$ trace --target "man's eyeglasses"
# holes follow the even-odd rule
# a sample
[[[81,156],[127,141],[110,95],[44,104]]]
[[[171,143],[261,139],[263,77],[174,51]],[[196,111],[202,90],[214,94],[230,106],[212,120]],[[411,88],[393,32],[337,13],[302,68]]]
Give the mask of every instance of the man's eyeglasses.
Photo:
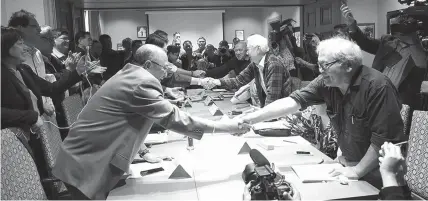
[[[162,69],[162,70],[167,71],[167,67],[164,63],[164,65],[162,65],[154,61],[150,60],[151,62],[163,68]]]
[[[328,70],[331,66],[338,62],[340,60],[335,60],[335,61],[327,63],[322,64],[318,62],[318,65],[320,69],[324,71]]]

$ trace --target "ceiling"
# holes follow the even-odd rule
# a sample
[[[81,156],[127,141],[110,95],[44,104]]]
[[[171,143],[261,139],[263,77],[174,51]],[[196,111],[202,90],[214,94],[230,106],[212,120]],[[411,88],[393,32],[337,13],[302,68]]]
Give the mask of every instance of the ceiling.
[[[315,2],[318,0],[83,0],[83,8],[92,10],[107,9],[176,9],[209,8],[216,8],[239,7],[262,7],[285,6],[296,6],[303,5]]]

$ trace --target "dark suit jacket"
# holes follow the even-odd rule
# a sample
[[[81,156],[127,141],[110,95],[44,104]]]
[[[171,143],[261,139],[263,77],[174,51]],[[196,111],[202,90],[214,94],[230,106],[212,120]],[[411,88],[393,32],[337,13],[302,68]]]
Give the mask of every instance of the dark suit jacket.
[[[107,80],[115,74],[123,67],[124,63],[124,51],[120,52],[112,50],[104,50],[103,48],[103,50],[100,57],[100,65],[108,68],[107,69],[104,73],[102,79]]]
[[[1,68],[1,124],[2,128],[13,127],[20,127],[27,131],[38,119],[38,115],[36,111],[34,111],[30,94],[23,89],[18,79],[10,70],[3,66]],[[39,111],[43,113],[43,107],[42,96],[52,96],[61,93],[79,81],[80,78],[76,71],[69,71],[64,73],[61,79],[53,83],[51,83],[37,76],[28,65],[22,64],[17,67],[17,69],[21,74],[26,86],[32,91],[37,98],[37,103]]]
[[[90,199],[106,199],[108,193],[117,183],[129,167],[146,136],[155,122],[163,127],[200,140],[204,132],[213,132],[213,125],[204,124],[179,109],[163,98],[162,86],[158,80],[142,67],[131,64],[127,64],[126,66],[102,85],[87,104],[62,144],[52,171],[53,175],[63,181],[77,188]]]
[[[236,71],[235,72],[235,74],[239,74],[242,71],[251,63],[250,60],[238,60],[235,55],[234,57],[224,64],[218,67],[216,67],[212,69],[208,69],[206,72],[206,77],[210,77],[218,79],[219,78],[221,78],[225,76],[232,70]]]
[[[407,185],[405,186],[394,186],[383,188],[380,190],[379,194],[379,198],[382,200],[412,200],[411,191]]]
[[[398,89],[402,103],[408,105],[414,109],[420,110],[422,106],[422,96],[419,94],[422,82],[427,71],[427,63],[428,57],[419,42],[415,40],[404,49],[401,51],[411,51],[410,58],[401,57],[399,52],[396,51],[400,39],[391,35],[385,35],[378,39],[371,38],[365,35],[358,27],[355,23],[351,25],[351,30],[356,30],[349,35],[357,42],[361,49],[371,54],[376,54],[372,66],[371,67],[383,73],[387,66],[393,66],[403,59],[409,59],[402,67],[404,69],[402,73],[401,80],[394,81],[392,83],[399,82]]]

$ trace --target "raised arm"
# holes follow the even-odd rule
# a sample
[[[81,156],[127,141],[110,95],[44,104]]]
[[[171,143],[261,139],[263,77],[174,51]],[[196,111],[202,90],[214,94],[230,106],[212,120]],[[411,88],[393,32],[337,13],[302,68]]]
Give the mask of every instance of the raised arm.
[[[25,74],[29,75],[34,82],[35,86],[36,84],[40,89],[41,95],[50,97],[53,95],[64,92],[66,90],[81,80],[81,79],[76,70],[71,71],[67,71],[63,73],[61,78],[58,80],[52,83],[45,80],[38,76],[27,66],[22,66],[22,71],[25,71],[24,75]]]
[[[348,25],[351,38],[359,45],[361,49],[371,54],[376,54],[377,51],[381,42],[380,40],[372,38],[367,36],[361,31],[357,25],[357,23],[352,13],[347,4],[347,0],[342,0],[341,10],[344,17],[347,25]]]

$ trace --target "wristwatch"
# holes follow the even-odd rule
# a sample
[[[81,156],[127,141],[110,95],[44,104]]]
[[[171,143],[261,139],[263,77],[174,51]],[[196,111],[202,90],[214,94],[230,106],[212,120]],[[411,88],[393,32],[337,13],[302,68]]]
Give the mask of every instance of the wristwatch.
[[[138,152],[140,157],[143,158],[144,155],[150,152],[149,149],[143,149],[145,150],[141,150]]]

